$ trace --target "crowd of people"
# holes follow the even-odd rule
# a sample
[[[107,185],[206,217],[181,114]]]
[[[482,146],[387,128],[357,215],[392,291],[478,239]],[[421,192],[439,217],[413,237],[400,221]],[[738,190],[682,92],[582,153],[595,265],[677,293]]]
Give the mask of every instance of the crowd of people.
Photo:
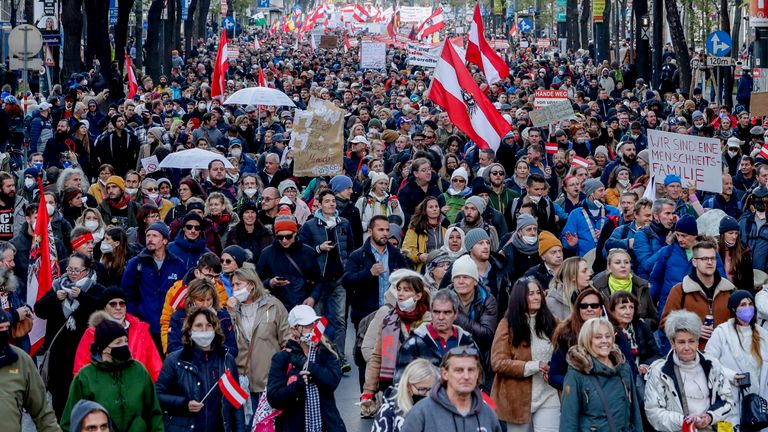
[[[594,62],[589,52],[515,48],[504,54],[512,74],[489,85],[479,69],[469,66],[484,92],[512,128],[495,149],[478,147],[429,96],[432,69],[410,65],[403,47],[389,46],[385,71],[358,70],[359,49],[314,50],[307,40],[245,32],[229,42],[239,47],[239,58],[229,60],[225,93],[256,85],[258,79],[290,96],[297,108],[226,105],[210,94],[216,36],[198,42],[183,56],[174,51],[171,74],[155,77],[140,75],[138,92],[131,98],[118,98],[98,86],[97,72],[82,73],[46,96],[21,99],[4,87],[0,135],[7,149],[0,176],[0,387],[5,395],[0,410],[8,430],[21,430],[22,413],[28,413],[39,431],[244,431],[269,426],[278,431],[346,431],[335,396],[342,379],[357,380],[360,416],[372,420],[372,431],[678,431],[689,426],[711,431],[728,422],[744,431],[768,427],[768,413],[754,410],[768,393],[768,291],[763,289],[768,269],[768,161],[760,151],[768,138],[763,119],[750,114],[748,104],[717,106],[702,98],[702,90],[658,92],[636,77],[633,65]],[[658,130],[718,138],[723,145],[721,193],[704,192],[672,173],[651,183],[647,131]],[[329,177],[294,177],[293,118],[314,97],[344,108],[344,171]],[[50,246],[60,273],[37,302],[27,296],[38,212],[45,208],[50,225]],[[529,117],[538,88],[567,90],[576,115],[547,127],[534,127]],[[197,148],[217,153],[204,168],[149,170],[141,160]],[[217,383],[226,371],[251,395],[246,404],[235,403]],[[33,319],[46,319],[42,349],[33,345]],[[11,153],[21,147],[27,150],[19,163]],[[704,230],[702,215],[718,226]],[[674,62],[675,51],[667,50],[664,62]],[[545,143],[556,143],[557,152],[545,151]]]

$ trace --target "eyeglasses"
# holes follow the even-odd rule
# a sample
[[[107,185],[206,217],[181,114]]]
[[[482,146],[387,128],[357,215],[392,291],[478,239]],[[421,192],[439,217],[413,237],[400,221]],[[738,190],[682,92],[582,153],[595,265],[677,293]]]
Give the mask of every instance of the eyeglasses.
[[[77,275],[75,274],[79,274],[85,271],[85,269],[84,268],[78,269],[70,267],[67,267],[66,269],[67,273]]]
[[[490,174],[492,175],[499,176],[504,175],[504,172],[500,171],[491,171]]]
[[[196,225],[188,224],[183,227],[187,230],[194,231],[201,231],[201,227],[200,225]]]
[[[427,394],[431,389],[431,387],[418,387],[414,386],[412,387],[416,390],[414,393],[421,395]]]
[[[159,190],[156,186],[155,188],[146,188],[146,191],[149,192],[157,192]]]
[[[451,180],[453,181],[451,182],[456,183],[466,183],[466,180],[460,178],[456,178]]]
[[[714,262],[716,261],[716,257],[714,256],[708,256],[706,257],[692,257],[695,259],[700,260],[706,262]]]
[[[289,234],[287,235],[276,235],[275,238],[279,241],[285,240],[289,240],[293,238],[294,236],[294,234]]]
[[[599,309],[601,306],[601,304],[597,303],[582,303],[578,306],[580,310],[593,309]]]
[[[109,306],[113,308],[119,308],[117,307],[123,308],[126,306],[126,302],[124,301],[112,301],[108,303],[108,307]]]
[[[201,272],[202,276],[209,279],[217,280],[220,278],[220,274],[213,274],[209,273]]]

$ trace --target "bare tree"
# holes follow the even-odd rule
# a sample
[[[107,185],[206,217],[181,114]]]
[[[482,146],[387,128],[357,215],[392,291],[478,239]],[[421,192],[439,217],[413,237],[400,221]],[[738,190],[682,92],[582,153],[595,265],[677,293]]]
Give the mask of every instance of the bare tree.
[[[678,9],[677,4],[674,0],[665,0],[664,3],[673,46],[676,53],[680,75],[679,87],[685,91],[689,90],[692,77],[690,63],[690,56],[688,50],[688,45],[686,41]],[[661,47],[656,48],[661,50]]]
[[[580,27],[579,26],[579,17],[578,0],[567,0],[566,20],[567,38],[567,44],[568,48],[574,51],[578,49],[580,45],[579,34]]]
[[[587,48],[589,44],[589,27],[591,20],[591,0],[582,0],[581,3],[580,30],[581,44],[581,48]]]
[[[82,70],[81,65],[81,37],[83,25],[82,0],[62,0],[61,4],[62,8],[61,13],[61,19],[64,31],[62,73],[62,81],[66,81],[71,75]]]

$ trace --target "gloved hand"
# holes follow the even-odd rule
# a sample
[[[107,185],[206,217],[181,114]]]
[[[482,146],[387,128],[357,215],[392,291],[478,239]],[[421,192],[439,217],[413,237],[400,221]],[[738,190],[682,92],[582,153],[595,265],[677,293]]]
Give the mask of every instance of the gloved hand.
[[[364,394],[360,403],[361,417],[366,418],[372,418],[376,413],[378,411],[379,405],[375,396],[371,395],[367,398]]]

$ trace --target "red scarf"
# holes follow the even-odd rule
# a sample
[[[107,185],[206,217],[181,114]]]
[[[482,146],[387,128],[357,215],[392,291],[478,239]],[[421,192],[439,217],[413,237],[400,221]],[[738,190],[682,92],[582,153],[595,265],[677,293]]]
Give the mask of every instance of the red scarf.
[[[429,307],[425,302],[419,301],[413,310],[409,312],[405,312],[399,309],[399,307],[395,307],[394,311],[398,316],[403,323],[409,325],[409,326],[415,322],[420,321],[425,313],[428,311]]]
[[[110,207],[120,210],[126,207],[132,198],[127,194],[124,193],[122,198],[119,202],[115,203],[110,199],[106,199],[106,200]]]
[[[223,213],[219,215],[210,215],[209,218],[213,220],[216,224],[220,224],[227,225],[231,222],[232,217],[231,214],[225,213]]]

